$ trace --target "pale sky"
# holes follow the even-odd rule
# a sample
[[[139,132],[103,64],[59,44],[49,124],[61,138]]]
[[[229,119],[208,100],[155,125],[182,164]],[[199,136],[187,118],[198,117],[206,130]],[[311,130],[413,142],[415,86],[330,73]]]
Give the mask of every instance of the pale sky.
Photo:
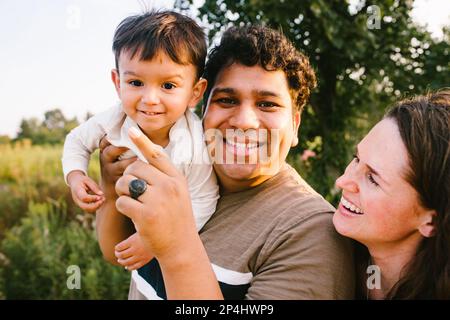
[[[128,15],[138,13],[143,10],[142,2],[151,8],[171,8],[174,1],[152,0],[27,0],[23,1],[4,0],[0,1],[0,72],[0,135],[6,134],[12,137],[16,135],[22,118],[38,117],[42,119],[45,111],[59,107],[67,117],[77,116],[80,120],[88,111],[95,113],[102,111],[118,101],[110,77],[110,72],[114,65],[114,59],[111,49],[111,44],[114,31],[119,22]],[[419,23],[428,23],[429,30],[439,37],[442,33],[441,29],[444,24],[450,24],[450,0],[416,0],[413,16]]]

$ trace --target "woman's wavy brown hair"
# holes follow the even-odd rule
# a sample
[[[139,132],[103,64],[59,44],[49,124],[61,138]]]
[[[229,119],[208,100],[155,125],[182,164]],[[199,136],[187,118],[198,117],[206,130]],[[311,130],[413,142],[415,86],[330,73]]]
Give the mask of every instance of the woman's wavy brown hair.
[[[401,101],[386,113],[385,118],[392,119],[397,123],[400,134],[409,156],[409,170],[405,178],[415,189],[419,195],[420,201],[424,208],[435,210],[436,214],[433,220],[435,231],[433,236],[422,240],[412,261],[406,266],[404,275],[391,290],[386,299],[450,299],[450,147],[450,89],[443,89],[438,92]]]

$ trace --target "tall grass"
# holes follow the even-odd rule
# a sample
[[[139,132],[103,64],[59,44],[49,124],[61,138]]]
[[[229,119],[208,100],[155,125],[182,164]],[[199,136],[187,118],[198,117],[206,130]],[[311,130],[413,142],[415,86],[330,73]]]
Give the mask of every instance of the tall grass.
[[[13,299],[126,299],[129,276],[123,269],[108,264],[103,260],[95,237],[94,224],[94,216],[83,212],[73,204],[69,190],[63,179],[60,159],[62,146],[33,146],[26,141],[16,145],[0,145],[0,298]],[[81,272],[81,290],[68,290],[66,283],[68,276],[66,270],[69,265],[77,265]],[[99,177],[98,154],[94,154],[88,174],[95,179]]]

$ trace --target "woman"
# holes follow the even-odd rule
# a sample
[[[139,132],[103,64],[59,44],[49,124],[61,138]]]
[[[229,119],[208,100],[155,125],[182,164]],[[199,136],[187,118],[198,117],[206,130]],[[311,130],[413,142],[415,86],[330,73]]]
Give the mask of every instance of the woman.
[[[382,121],[378,123],[358,145],[353,161],[349,164],[344,173],[336,182],[336,186],[342,189],[342,198],[333,217],[333,222],[338,232],[357,241],[356,250],[359,290],[359,298],[368,299],[450,299],[450,149],[449,145],[450,129],[450,90],[446,89],[439,92],[400,102],[388,112]]]

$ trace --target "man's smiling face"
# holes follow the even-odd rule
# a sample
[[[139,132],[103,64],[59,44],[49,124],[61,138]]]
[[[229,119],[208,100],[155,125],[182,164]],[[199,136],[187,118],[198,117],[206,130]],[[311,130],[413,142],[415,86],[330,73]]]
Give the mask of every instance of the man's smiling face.
[[[285,74],[281,70],[267,71],[258,65],[250,67],[234,63],[220,71],[217,76],[209,98],[204,120],[204,128],[207,136],[211,131],[218,130],[224,139],[212,139],[208,146],[212,152],[214,163],[214,167],[224,189],[230,191],[237,191],[258,185],[272,176],[278,173],[285,160],[291,146],[297,144],[297,134],[300,121],[300,115],[298,111],[293,112],[293,104]]]

